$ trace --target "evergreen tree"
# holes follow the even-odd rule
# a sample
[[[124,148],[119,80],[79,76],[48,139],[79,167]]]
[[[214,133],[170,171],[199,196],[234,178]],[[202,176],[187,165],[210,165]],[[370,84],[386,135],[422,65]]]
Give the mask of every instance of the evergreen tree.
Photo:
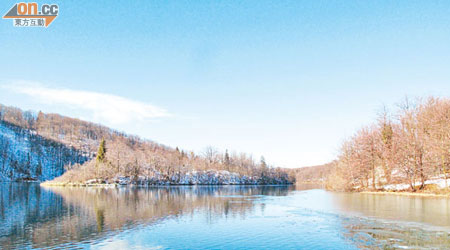
[[[267,166],[264,156],[261,156],[260,163],[260,165],[262,169],[266,169],[267,167]]]
[[[105,159],[106,153],[105,141],[106,140],[102,139],[99,146],[96,159],[97,163],[103,163]]]
[[[230,158],[228,151],[229,150],[226,150],[224,158],[224,161],[225,165],[228,165],[226,166],[230,165],[231,161]]]
[[[261,156],[260,163],[261,173],[261,177],[265,177],[267,173],[267,164],[264,157],[265,156]]]

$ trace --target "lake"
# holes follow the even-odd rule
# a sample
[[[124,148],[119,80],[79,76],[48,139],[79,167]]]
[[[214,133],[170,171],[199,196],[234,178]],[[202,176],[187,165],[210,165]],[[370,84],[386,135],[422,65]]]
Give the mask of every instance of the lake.
[[[88,188],[44,187],[31,183],[1,183],[0,188],[0,249],[30,249],[35,248],[58,249],[403,249],[450,249],[450,199],[349,193],[335,193],[309,186],[203,186],[136,188]]]

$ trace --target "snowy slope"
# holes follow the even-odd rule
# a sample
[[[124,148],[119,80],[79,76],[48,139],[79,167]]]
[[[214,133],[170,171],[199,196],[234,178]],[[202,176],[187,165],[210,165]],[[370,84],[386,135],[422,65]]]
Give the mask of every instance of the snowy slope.
[[[42,181],[52,179],[64,173],[64,166],[68,164],[83,163],[88,159],[79,151],[56,142],[41,137],[34,132],[4,122],[0,122],[0,181],[7,181],[29,179]]]

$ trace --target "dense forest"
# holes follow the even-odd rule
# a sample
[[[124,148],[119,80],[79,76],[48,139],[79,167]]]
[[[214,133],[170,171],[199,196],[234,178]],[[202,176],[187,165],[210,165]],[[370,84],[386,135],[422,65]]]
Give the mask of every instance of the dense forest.
[[[100,125],[55,114],[46,114],[39,112],[23,111],[17,108],[0,105],[0,151],[2,155],[0,164],[0,172],[1,180],[48,180],[60,176],[54,182],[75,183],[133,183],[145,185],[156,184],[286,184],[294,182],[294,178],[290,177],[287,170],[270,166],[266,163],[263,157],[257,162],[251,155],[243,153],[220,152],[212,147],[206,147],[201,154],[169,147],[131,135],[116,131]]]
[[[368,190],[407,189],[414,191],[422,190],[432,185],[448,189],[448,174],[450,170],[450,98],[430,98],[423,100],[419,99],[412,101],[407,99],[399,105],[395,112],[389,113],[385,107],[379,115],[376,122],[362,128],[344,142],[341,147],[339,156],[332,173],[328,178],[328,185],[330,189],[345,190]]]

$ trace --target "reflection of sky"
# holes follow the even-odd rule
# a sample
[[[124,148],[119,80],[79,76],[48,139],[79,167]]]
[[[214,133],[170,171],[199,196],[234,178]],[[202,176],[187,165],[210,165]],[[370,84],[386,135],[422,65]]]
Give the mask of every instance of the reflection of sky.
[[[386,244],[400,248],[418,245],[440,247],[447,243],[445,232],[435,233],[431,227],[427,227],[429,231],[422,231],[420,224],[408,223],[399,224],[394,220],[396,215],[400,215],[405,205],[397,207],[396,211],[389,209],[397,204],[386,205],[389,211],[375,215],[370,213],[380,208],[372,202],[367,203],[366,199],[380,199],[380,204],[399,200],[398,196],[362,197],[358,194],[332,193],[321,190],[310,190],[308,191],[291,191],[288,196],[260,196],[255,199],[246,199],[247,203],[253,201],[253,209],[245,216],[226,216],[222,214],[211,214],[208,208],[199,209],[197,213],[167,220],[155,225],[124,231],[114,237],[98,244],[94,249],[115,249],[113,244],[108,242],[118,242],[125,246],[138,249],[142,247],[170,249],[344,249],[355,249],[359,247],[382,247]],[[408,205],[421,203],[415,199],[409,197],[399,198]],[[430,206],[441,204],[442,200],[427,199],[420,202],[430,202]],[[370,219],[365,216],[373,217],[378,219]],[[419,209],[417,213],[426,212]],[[435,214],[438,219],[440,214]]]
[[[1,185],[3,201],[1,211],[5,211],[7,220],[16,215],[13,226],[3,221],[0,239],[0,244],[11,244],[19,248],[31,243],[35,247],[75,247],[99,249],[350,249],[363,246],[384,245],[402,247],[421,245],[425,247],[438,248],[450,243],[450,237],[445,231],[437,232],[440,228],[432,228],[418,222],[431,223],[425,219],[434,217],[434,221],[446,221],[446,205],[449,199],[428,199],[411,197],[383,196],[327,192],[323,190],[303,190],[290,187],[243,187],[239,186],[219,187],[118,188],[49,188],[44,190],[35,185],[19,185]],[[401,215],[410,222],[399,223],[396,219]]]
[[[109,239],[104,242],[100,243],[102,244],[92,246],[91,249],[96,250],[122,250],[127,249],[144,250],[155,250],[164,249],[163,246],[144,246],[133,244],[135,245],[130,245],[130,244],[129,240],[120,239],[118,240],[113,239]]]
[[[354,248],[340,234],[342,226],[339,217],[332,214],[321,213],[314,210],[304,209],[299,210],[299,204],[305,205],[303,195],[295,193],[288,196],[265,196],[253,200],[253,209],[245,216],[226,216],[222,214],[212,214],[205,207],[198,210],[195,214],[169,219],[155,225],[125,231],[109,240],[113,242],[125,240],[128,247],[148,247],[161,246],[165,249],[276,249],[350,249]],[[324,203],[315,203],[319,206],[325,204],[326,196],[324,200],[322,195],[309,195],[306,201],[319,201]],[[106,240],[98,245],[95,249],[113,245]],[[232,205],[239,206],[239,202]]]

